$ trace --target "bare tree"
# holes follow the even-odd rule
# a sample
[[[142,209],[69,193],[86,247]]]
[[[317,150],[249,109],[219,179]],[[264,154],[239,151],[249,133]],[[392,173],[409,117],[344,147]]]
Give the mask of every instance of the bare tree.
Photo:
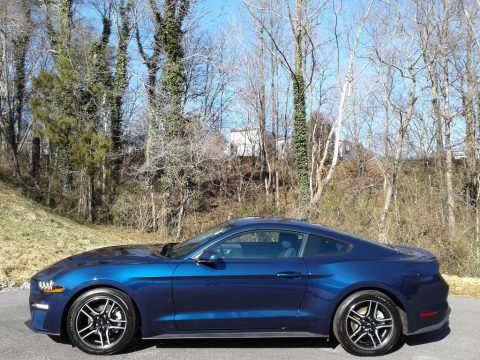
[[[1,141],[7,145],[11,155],[16,175],[20,177],[21,173],[18,152],[19,145],[23,136],[24,118],[24,109],[27,80],[27,57],[33,30],[31,17],[32,5],[31,1],[23,0],[21,2],[5,1],[1,7],[0,12],[0,106],[0,133]]]
[[[422,57],[422,52],[417,50],[416,41],[416,29],[405,22],[400,6],[396,3],[391,11],[390,16],[399,20],[391,26],[384,27],[385,34],[395,34],[393,38],[387,37],[373,48],[375,56],[376,66],[387,70],[382,69],[378,71],[381,77],[381,82],[384,93],[384,100],[387,117],[394,114],[398,119],[398,125],[393,157],[390,164],[386,167],[385,176],[386,182],[384,203],[379,222],[379,241],[388,242],[387,229],[387,222],[392,200],[396,197],[399,173],[403,161],[402,154],[406,135],[414,114],[415,106],[418,97],[417,92],[417,74],[423,69],[419,64]],[[392,97],[392,82],[400,83],[399,97],[395,101]],[[404,51],[400,60],[397,54],[400,48]],[[390,119],[386,119],[389,125]],[[413,18],[417,17],[414,13]],[[391,46],[388,44],[396,44]]]
[[[305,207],[309,201],[309,171],[308,138],[306,92],[311,83],[312,72],[306,74],[305,64],[307,60],[305,55],[313,52],[312,34],[313,28],[312,21],[319,13],[325,4],[313,4],[306,0],[296,0],[294,10],[289,1],[284,1],[284,7],[280,6],[277,10],[270,10],[278,13],[280,17],[288,19],[288,23],[295,46],[291,55],[280,43],[280,39],[276,38],[267,26],[261,15],[265,7],[260,3],[255,3],[245,0],[248,11],[254,21],[270,40],[264,43],[269,52],[279,60],[293,83],[293,105],[294,109],[293,134],[293,149],[298,187],[298,200],[301,207]],[[294,61],[290,60],[293,54]],[[315,61],[313,57],[309,60]]]
[[[153,189],[155,178],[158,174],[155,170],[158,166],[151,160],[156,156],[152,152],[155,146],[155,142],[159,141],[159,136],[160,129],[168,129],[163,135],[180,135],[184,126],[182,116],[182,98],[185,92],[184,81],[184,55],[182,45],[182,40],[184,33],[182,26],[190,6],[191,0],[165,0],[162,12],[159,7],[156,0],[149,0],[154,35],[151,46],[151,51],[149,55],[142,41],[139,25],[136,29],[136,38],[139,52],[147,69],[147,97],[150,111],[145,151],[145,163],[142,169],[144,177],[148,185],[151,199],[152,219],[152,227],[155,232],[157,227],[156,220],[156,209]],[[157,75],[162,69],[162,77],[159,85]],[[165,61],[161,62],[163,56]]]
[[[349,59],[346,71],[341,88],[341,92],[338,107],[337,115],[322,151],[314,157],[319,159],[317,165],[312,167],[312,172],[310,176],[311,181],[309,210],[311,211],[321,198],[325,187],[331,180],[339,159],[340,135],[345,116],[345,112],[347,96],[354,80],[361,72],[354,73],[354,64],[357,54],[357,47],[366,22],[374,1],[369,1],[363,15],[354,39],[353,44],[349,52]],[[327,163],[328,156],[331,156],[331,162]],[[330,145],[333,142],[333,152]]]

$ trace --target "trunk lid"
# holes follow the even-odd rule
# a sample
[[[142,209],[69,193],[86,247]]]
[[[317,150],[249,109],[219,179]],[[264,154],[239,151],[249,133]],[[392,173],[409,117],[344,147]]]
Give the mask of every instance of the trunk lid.
[[[406,245],[392,245],[393,249],[397,251],[397,252],[408,256],[409,257],[421,260],[436,260],[436,256],[430,252],[424,249],[412,246]]]

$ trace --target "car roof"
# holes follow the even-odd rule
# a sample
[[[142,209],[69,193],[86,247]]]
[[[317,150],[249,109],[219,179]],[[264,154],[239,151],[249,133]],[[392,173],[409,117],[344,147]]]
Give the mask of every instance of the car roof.
[[[311,223],[306,220],[301,220],[281,217],[261,216],[254,216],[250,217],[243,217],[230,220],[227,222],[233,226],[232,232],[236,232],[244,230],[263,229],[273,229],[277,228],[294,231],[309,233],[329,238],[333,240],[342,241],[350,244],[360,251],[366,252],[372,256],[388,256],[397,255],[397,252],[389,246],[370,239],[366,239],[344,231],[327,227],[323,225]]]
[[[242,217],[229,220],[218,226],[225,227],[225,232],[221,231],[222,237],[226,238],[244,231],[255,230],[281,230],[301,232],[322,236],[333,240],[342,241],[354,246],[354,251],[367,254],[371,257],[387,256],[398,255],[392,248],[374,241],[365,239],[343,231],[334,229],[318,224],[311,223],[305,220],[301,220],[281,217],[263,216],[251,216],[249,217]],[[219,240],[216,237],[211,239],[201,246],[205,248]],[[198,249],[191,253],[198,253]]]
[[[288,224],[293,225],[306,224],[310,224],[303,220],[298,220],[281,217],[276,217],[270,216],[272,217],[262,216],[251,216],[249,217],[242,217],[230,220],[228,222],[233,225],[242,226],[252,225],[265,224]]]
[[[262,227],[262,226],[271,227],[280,226],[284,228],[290,228],[293,230],[298,230],[308,232],[312,232],[341,240],[341,239],[348,240],[364,240],[357,236],[343,231],[334,229],[318,224],[311,223],[306,220],[302,220],[280,217],[254,216],[250,217],[244,217],[233,219],[228,221],[230,224],[241,228]]]
[[[227,221],[238,230],[244,229],[264,228],[272,228],[279,227],[290,230],[311,233],[330,238],[334,240],[344,241],[354,245],[359,245],[363,248],[372,248],[387,250],[388,252],[392,252],[391,247],[373,240],[363,238],[358,236],[341,230],[330,228],[320,224],[311,223],[306,220],[301,220],[282,217],[262,216],[253,216],[249,217],[241,217]]]

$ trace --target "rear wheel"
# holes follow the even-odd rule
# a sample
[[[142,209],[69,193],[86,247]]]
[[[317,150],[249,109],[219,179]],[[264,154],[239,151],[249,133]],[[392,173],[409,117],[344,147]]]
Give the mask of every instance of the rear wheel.
[[[86,353],[95,354],[111,354],[119,352],[128,346],[133,339],[136,331],[137,325],[136,313],[131,299],[124,293],[118,290],[110,288],[98,288],[86,292],[78,297],[72,305],[67,316],[67,328],[68,334],[73,344]]]
[[[396,306],[390,298],[384,294],[377,291],[368,290],[355,293],[346,298],[339,306],[335,315],[333,325],[333,331],[338,340],[346,351],[356,355],[381,355],[390,351],[397,342],[401,334],[401,320]]]

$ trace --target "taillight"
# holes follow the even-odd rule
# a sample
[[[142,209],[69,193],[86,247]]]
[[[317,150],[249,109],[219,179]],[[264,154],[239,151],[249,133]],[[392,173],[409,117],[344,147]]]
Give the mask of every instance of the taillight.
[[[425,312],[420,314],[420,317],[429,317],[434,316],[438,314],[438,312],[434,311],[430,311],[432,312]]]

